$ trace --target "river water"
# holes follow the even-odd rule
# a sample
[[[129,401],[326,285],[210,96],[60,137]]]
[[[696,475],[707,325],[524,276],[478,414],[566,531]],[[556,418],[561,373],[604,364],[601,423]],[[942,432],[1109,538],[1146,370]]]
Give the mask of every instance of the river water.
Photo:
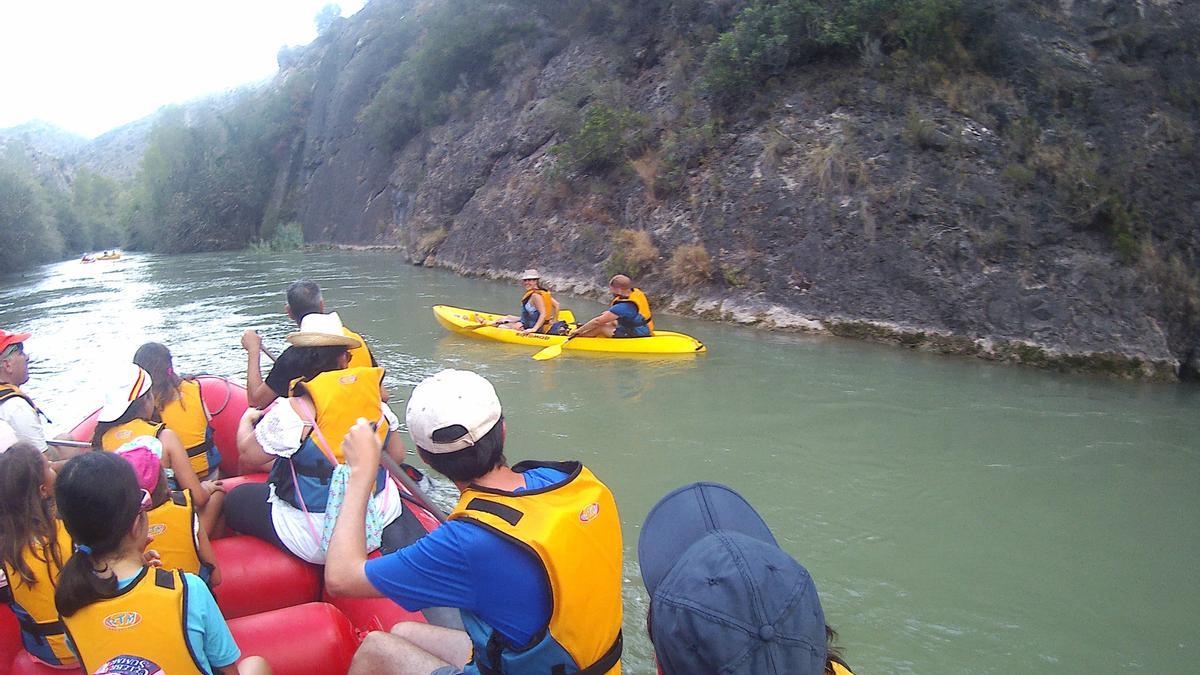
[[[387,373],[394,407],[403,419],[403,400],[420,379],[444,367],[475,369],[495,382],[509,421],[508,459],[581,459],[612,487],[621,510],[626,552],[626,672],[652,672],[649,645],[643,634],[647,599],[636,567],[636,541],[642,519],[661,495],[686,482],[712,479],[735,487],[757,507],[784,547],[810,569],[849,663],[860,673],[1156,672],[1194,672],[1200,662],[1200,566],[1200,391],[1189,387],[1135,384],[1052,374],[835,339],[775,334],[659,314],[658,326],[694,334],[709,346],[710,353],[669,358],[609,358],[568,353],[550,362],[531,361],[532,350],[448,334],[428,311],[436,303],[503,311],[516,306],[518,287],[405,265],[394,254],[324,252],[286,255],[220,254],[168,257],[130,255],[120,261],[84,265],[71,261],[0,280],[0,327],[31,331],[32,379],[26,387],[63,429],[95,407],[108,375],[146,339],[169,344],[180,372],[209,372],[245,379],[241,331],[257,327],[276,351],[292,327],[282,313],[284,285],[302,275],[321,283],[328,306],[367,338]],[[585,318],[603,309],[595,302],[562,295],[563,304]]]

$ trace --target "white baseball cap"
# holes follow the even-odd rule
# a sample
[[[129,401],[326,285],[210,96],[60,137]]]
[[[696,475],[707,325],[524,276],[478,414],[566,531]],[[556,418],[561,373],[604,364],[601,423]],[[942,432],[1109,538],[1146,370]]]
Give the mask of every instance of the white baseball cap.
[[[125,414],[131,404],[149,390],[152,384],[151,375],[135,364],[131,363],[122,367],[121,374],[114,379],[113,387],[106,396],[105,402],[98,415],[97,422],[113,422]]]
[[[452,453],[474,445],[495,426],[502,414],[501,405],[493,386],[489,381],[476,373],[469,371],[445,369],[424,380],[413,390],[406,408],[406,422],[415,445],[432,454]],[[451,441],[435,442],[432,437],[436,431],[456,425],[465,428],[467,433]]]
[[[539,271],[533,268],[525,270],[522,275],[521,280],[539,280],[540,276]]]

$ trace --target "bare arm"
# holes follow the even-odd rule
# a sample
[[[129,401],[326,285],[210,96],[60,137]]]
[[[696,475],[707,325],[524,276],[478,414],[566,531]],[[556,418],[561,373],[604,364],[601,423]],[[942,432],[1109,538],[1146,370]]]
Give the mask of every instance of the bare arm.
[[[613,323],[618,320],[618,316],[612,312],[606,311],[582,325],[576,328],[571,334],[572,335],[585,332],[600,326]]]
[[[206,485],[202,483],[193,470],[181,442],[175,432],[169,429],[164,429],[159,436],[163,449],[163,464],[167,467],[172,469],[177,483],[181,489],[186,489],[191,492],[193,503],[197,509],[201,509],[208,503],[211,492],[219,489],[216,483],[211,481],[205,481]]]
[[[237,446],[239,454],[239,465],[244,466],[259,466],[272,460],[273,456],[264,451],[254,432],[254,426],[263,416],[263,411],[250,408],[246,410],[239,422],[237,433]]]
[[[378,470],[382,448],[369,422],[361,418],[347,435],[342,446],[350,471],[344,499],[329,545],[325,569],[325,585],[331,594],[344,597],[380,597],[379,593],[370,582],[365,573],[367,554],[365,531],[366,510]]]
[[[219,585],[221,581],[221,575],[219,566],[208,536],[204,528],[200,526],[197,530],[198,544],[198,552],[200,561],[212,567],[208,583],[210,588]]]
[[[247,352],[247,399],[252,407],[263,408],[270,404],[276,397],[275,393],[266,385],[261,372],[261,338],[254,330],[246,330],[242,337],[242,345]]]

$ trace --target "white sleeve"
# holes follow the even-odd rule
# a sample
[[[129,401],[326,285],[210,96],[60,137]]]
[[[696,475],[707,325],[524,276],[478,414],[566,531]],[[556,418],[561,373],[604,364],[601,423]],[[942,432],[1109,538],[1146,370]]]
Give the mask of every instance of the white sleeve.
[[[307,424],[299,416],[288,401],[284,398],[266,413],[255,427],[255,435],[263,450],[269,454],[282,457],[289,457],[297,451],[301,444]]]
[[[43,452],[47,449],[42,421],[33,408],[24,399],[14,398],[0,405],[0,418],[10,424],[19,440],[31,442]]]
[[[391,409],[385,401],[381,406],[383,418],[387,421],[389,430],[398,431],[399,421],[395,413]]]

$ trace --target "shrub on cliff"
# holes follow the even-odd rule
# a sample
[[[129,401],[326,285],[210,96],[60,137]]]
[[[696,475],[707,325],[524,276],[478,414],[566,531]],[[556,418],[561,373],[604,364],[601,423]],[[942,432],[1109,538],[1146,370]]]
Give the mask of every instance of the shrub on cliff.
[[[610,274],[624,274],[636,278],[656,264],[660,257],[660,252],[654,245],[648,232],[629,229],[621,229],[614,233],[611,240],[611,252],[605,263],[605,271]]]
[[[676,248],[667,266],[667,270],[670,277],[676,284],[682,287],[688,287],[700,285],[711,280],[713,272],[711,258],[703,244],[685,244]]]
[[[629,154],[642,148],[645,143],[643,128],[645,124],[644,117],[627,108],[610,106],[603,103],[594,103],[587,106],[581,114],[581,124],[563,142],[552,147],[550,152],[563,162],[566,169],[572,172],[598,171],[609,168],[621,161]]]
[[[7,162],[0,164],[0,273],[22,270],[35,264],[51,260],[62,253],[62,239],[56,227],[52,213],[43,194],[43,189],[31,174]]]
[[[924,59],[947,59],[960,50],[967,32],[984,30],[992,15],[975,8],[983,0],[756,0],[738,14],[731,29],[723,33],[707,48],[702,73],[702,88],[716,104],[727,107],[755,92],[769,79],[791,68],[817,59],[850,55],[866,44],[884,45],[890,50],[902,48]]]

